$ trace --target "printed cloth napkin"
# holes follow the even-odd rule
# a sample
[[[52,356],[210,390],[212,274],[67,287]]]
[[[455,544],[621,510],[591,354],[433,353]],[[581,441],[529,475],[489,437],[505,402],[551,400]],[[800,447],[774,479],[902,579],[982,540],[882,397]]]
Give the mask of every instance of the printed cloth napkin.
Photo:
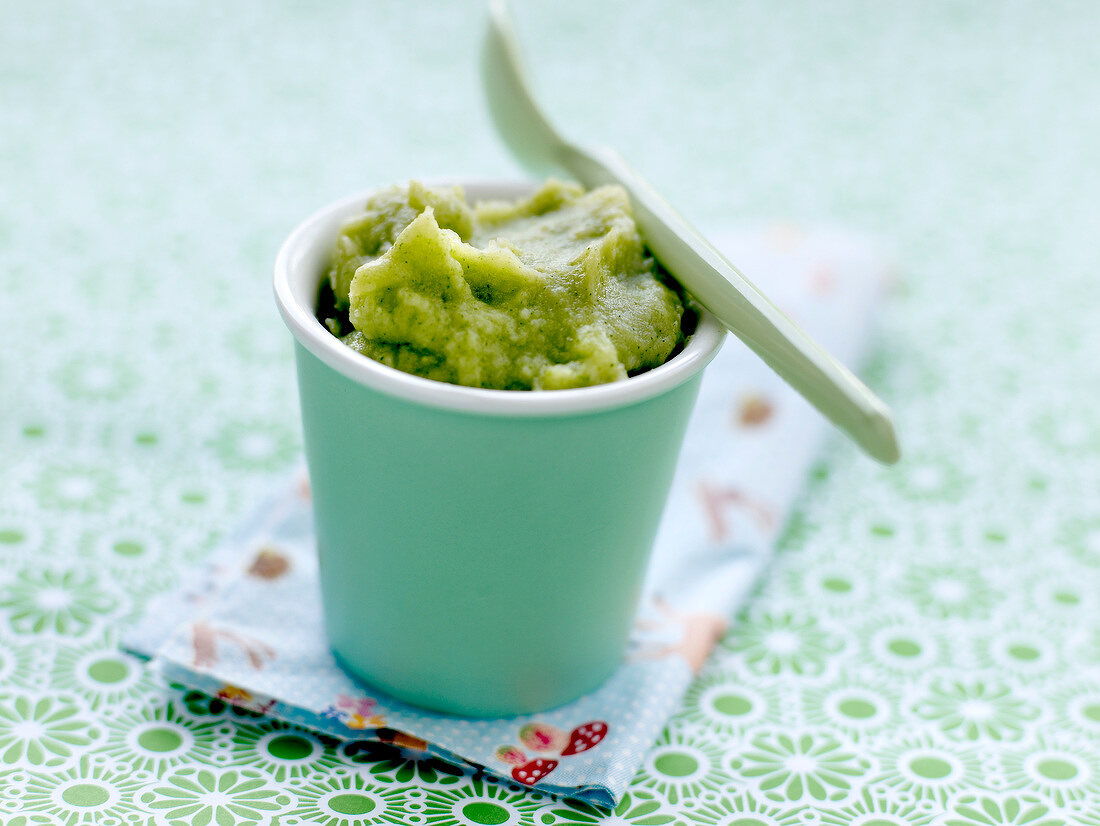
[[[131,651],[151,658],[165,679],[190,686],[240,706],[342,738],[382,741],[488,771],[554,794],[564,794],[610,808],[621,798],[638,767],[765,565],[828,426],[816,412],[732,336],[705,374],[649,569],[645,593],[629,649],[619,670],[598,690],[570,704],[534,715],[502,719],[469,719],[433,713],[401,703],[348,676],[332,658],[323,630],[308,485],[303,472],[281,484],[227,539],[192,583],[155,601],[123,642]],[[888,260],[867,239],[843,231],[772,226],[713,235],[717,245],[788,313],[846,365],[858,365],[869,344],[873,318],[891,280]]]

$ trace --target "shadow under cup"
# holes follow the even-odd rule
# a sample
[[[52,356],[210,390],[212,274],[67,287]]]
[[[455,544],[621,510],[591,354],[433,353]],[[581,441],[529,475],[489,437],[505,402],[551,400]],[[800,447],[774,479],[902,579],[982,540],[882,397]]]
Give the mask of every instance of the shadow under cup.
[[[343,345],[313,315],[318,288],[341,223],[361,211],[369,192],[328,205],[294,230],[279,253],[275,270],[275,300],[296,341],[296,356],[306,455],[311,481],[326,628],[331,647],[348,670],[396,698],[434,710],[470,716],[502,716],[549,709],[595,689],[622,662],[651,550],[704,366],[719,350],[725,331],[704,311],[682,352],[660,367],[625,381],[588,388],[550,391],[497,391],[456,386],[405,374],[368,359]],[[464,183],[469,199],[518,198],[533,190],[530,184]]]

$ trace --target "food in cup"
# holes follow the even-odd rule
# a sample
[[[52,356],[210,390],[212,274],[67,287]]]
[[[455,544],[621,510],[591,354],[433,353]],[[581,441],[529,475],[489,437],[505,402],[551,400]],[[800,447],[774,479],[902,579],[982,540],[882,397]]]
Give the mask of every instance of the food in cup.
[[[629,196],[620,186],[604,186],[586,192],[581,186],[551,179],[526,198],[468,204],[461,186],[431,188],[415,181],[381,190],[370,197],[362,214],[345,222],[339,233],[318,304],[318,316],[332,333],[357,352],[404,372],[453,384],[505,390],[543,390],[582,387],[621,380],[664,363],[682,347],[685,309],[674,284],[646,251],[631,214]]]
[[[405,702],[448,713],[480,717],[522,714],[554,708],[594,689],[616,669],[627,647],[650,551],[704,367],[719,350],[725,331],[710,313],[685,307],[683,350],[638,376],[569,392],[510,392],[423,380],[355,353],[327,330],[317,304],[321,282],[327,281],[335,240],[374,193],[358,193],[331,203],[304,220],[287,238],[275,263],[274,292],[280,312],[294,336],[305,448],[309,469],[326,633],[338,662],[377,691]],[[513,778],[530,783],[606,734],[598,720],[579,727],[561,750],[536,752],[521,739],[507,755],[516,761]],[[473,203],[529,196],[536,188],[523,182],[465,182]],[[518,634],[500,632],[500,617],[531,616],[530,588],[536,581],[543,613]],[[564,740],[555,732],[531,730],[529,739],[558,748]]]

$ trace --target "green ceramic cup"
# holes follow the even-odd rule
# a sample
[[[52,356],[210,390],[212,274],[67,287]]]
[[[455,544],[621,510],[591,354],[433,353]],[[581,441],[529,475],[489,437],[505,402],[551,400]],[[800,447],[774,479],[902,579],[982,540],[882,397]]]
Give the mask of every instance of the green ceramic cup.
[[[362,356],[340,343],[314,316],[315,300],[340,223],[363,208],[368,192],[326,206],[294,230],[277,256],[274,283],[277,306],[294,337],[306,454],[311,481],[326,628],[334,652],[349,671],[400,700],[439,711],[471,716],[503,716],[548,709],[595,689],[621,662],[640,594],[647,563],[701,375],[723,341],[723,328],[705,311],[683,351],[663,366],[626,381],[589,388],[538,392],[484,390],[441,383],[402,373]],[[531,191],[530,184],[463,183],[471,200],[519,197]]]

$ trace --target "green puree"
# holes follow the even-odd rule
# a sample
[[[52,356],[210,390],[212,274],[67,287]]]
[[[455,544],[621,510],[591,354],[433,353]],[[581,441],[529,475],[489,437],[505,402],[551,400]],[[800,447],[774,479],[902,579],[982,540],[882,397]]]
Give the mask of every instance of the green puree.
[[[553,389],[585,386],[625,379],[629,374],[662,364],[681,341],[682,303],[676,293],[660,281],[654,260],[647,255],[631,215],[628,195],[617,185],[586,191],[575,185],[550,180],[527,200],[467,205],[462,188],[430,189],[416,182],[383,190],[369,200],[365,213],[344,225],[338,238],[329,277],[337,312],[346,311],[351,331],[334,318],[326,321],[348,346],[391,367],[427,378],[469,386],[502,389]]]

